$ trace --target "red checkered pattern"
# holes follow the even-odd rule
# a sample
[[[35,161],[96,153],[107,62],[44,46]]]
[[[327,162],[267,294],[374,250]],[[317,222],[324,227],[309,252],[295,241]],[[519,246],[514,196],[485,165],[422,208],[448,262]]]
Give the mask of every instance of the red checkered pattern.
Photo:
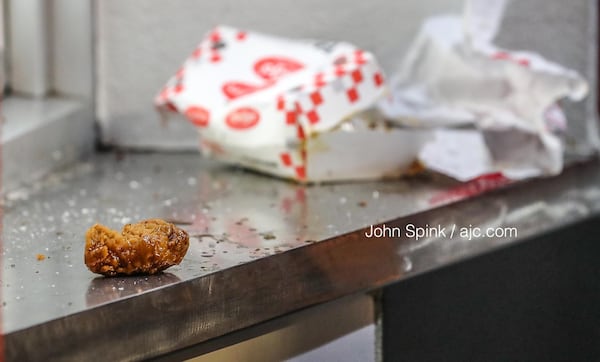
[[[297,110],[295,107],[294,103],[287,100],[284,95],[278,95],[276,102],[277,111],[278,110],[284,113],[284,118],[286,125],[290,126],[299,127],[298,119],[297,114],[298,116]]]
[[[361,100],[361,92],[360,90],[362,86],[375,88],[383,87],[384,81],[382,74],[377,71],[373,73],[370,68],[365,69],[367,63],[365,52],[358,50],[354,52],[352,57],[339,57],[331,69],[317,73],[310,83],[306,84],[301,87],[302,94],[295,103],[296,114],[292,117],[304,119],[310,125],[316,125],[323,119],[319,109],[326,102],[341,97],[340,102],[344,102],[354,104]],[[339,89],[332,91],[332,87],[325,88],[325,86],[337,80]],[[289,116],[290,124],[292,116]],[[298,122],[295,118],[293,122]]]
[[[216,63],[222,60],[222,58],[220,54],[216,50],[212,50],[212,52],[210,58],[210,62],[215,63]]]
[[[169,111],[178,112],[177,107],[169,100],[174,96],[184,91],[183,79],[185,74],[185,67],[181,66],[173,77],[171,77],[167,83],[163,88],[159,94],[155,99],[155,103],[160,106],[159,108],[163,107]]]
[[[376,72],[373,77],[373,80],[376,87],[379,87],[383,85],[384,79],[381,73],[377,72]]]
[[[306,171],[305,167],[306,161],[306,153],[303,151],[299,152],[282,152],[280,155],[280,161],[283,167],[293,170],[293,172],[297,179],[302,180],[306,180]]]
[[[292,99],[287,99],[285,95],[279,95],[276,100],[276,107],[282,114],[282,121],[287,125],[285,135],[286,139],[293,141],[300,141],[298,145],[298,149],[292,149],[286,152],[280,153],[280,162],[283,167],[290,170],[297,179],[302,180],[306,179],[306,172],[305,168],[306,162],[306,152],[302,142],[305,138],[305,134],[303,126],[299,121],[298,116],[298,109],[299,105]],[[323,102],[316,94],[311,101],[318,103]]]
[[[155,101],[157,104],[161,104],[167,101],[168,101],[169,95],[169,88],[166,86],[162,88],[162,89],[156,98]]]
[[[174,79],[174,84],[172,89],[175,94],[177,94],[181,93],[184,89],[183,81],[184,69],[182,66],[177,72]]]
[[[284,118],[285,124],[289,126],[286,135],[286,139],[298,140],[302,141],[306,138],[303,126],[299,121],[299,114],[298,107],[296,103],[292,101],[286,100],[283,95],[278,97],[277,105],[277,109],[284,112]]]
[[[178,112],[177,108],[170,100],[171,94],[176,93],[176,89],[182,89],[181,88],[165,86],[161,91],[157,97],[155,98],[155,102],[158,108],[162,108],[172,112]]]
[[[354,57],[343,57],[330,69],[317,73],[311,81],[301,87],[295,92],[281,94],[276,99],[276,109],[282,113],[281,121],[285,123],[286,127],[285,137],[293,144],[298,144],[297,148],[292,146],[289,150],[282,152],[279,156],[280,165],[298,180],[306,180],[306,173],[307,155],[304,142],[306,138],[305,127],[318,124],[321,120],[321,115],[319,111],[322,107],[334,107],[341,102],[345,104],[354,104],[360,100],[361,89],[375,89],[383,86],[383,77],[378,71],[371,68],[366,68],[365,54],[361,51],[354,52]],[[334,104],[327,105],[332,100]]]
[[[313,90],[306,93],[307,96],[300,98],[295,104],[295,109],[297,116],[300,115],[304,116],[310,124],[315,124],[319,122],[321,118],[316,108],[323,103],[323,97],[319,90]]]
[[[215,45],[221,42],[226,41],[220,32],[218,27],[210,33],[209,38],[210,42],[209,53],[209,61],[212,63],[216,63],[222,61],[222,56],[219,48],[215,47]],[[240,35],[236,33],[236,39]]]
[[[200,58],[202,54],[202,49],[201,47],[197,47],[193,52],[191,56],[192,59],[196,60],[200,59]]]
[[[224,42],[226,40],[220,32],[218,28],[212,31],[208,36],[192,53],[189,59],[193,61],[198,61],[204,58],[205,59],[212,63],[216,63],[222,61],[222,55],[219,48],[217,48],[214,46],[220,42]],[[235,39],[242,42],[246,37],[246,32],[241,31],[236,34]]]
[[[158,110],[164,109],[173,112],[178,112],[177,108],[174,106],[172,102],[170,102],[169,98],[171,90],[167,87],[164,87],[158,95],[156,96],[155,101]]]
[[[239,31],[236,35],[236,40],[241,41],[245,40],[247,37],[247,33],[244,31]]]
[[[365,55],[363,50],[356,50],[354,53],[354,59],[355,63],[361,65],[366,63]]]
[[[325,74],[322,72],[320,72],[316,74],[314,80],[314,85],[316,88],[320,88],[326,84],[324,80]]]
[[[210,33],[209,38],[212,43],[216,43],[220,41],[221,40],[221,36],[217,28]]]

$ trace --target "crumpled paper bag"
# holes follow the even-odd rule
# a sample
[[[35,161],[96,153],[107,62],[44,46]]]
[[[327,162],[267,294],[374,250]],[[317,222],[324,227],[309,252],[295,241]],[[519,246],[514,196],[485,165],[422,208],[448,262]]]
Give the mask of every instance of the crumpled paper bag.
[[[436,127],[434,141],[427,144],[419,156],[426,167],[464,181],[486,174],[500,172],[511,180],[559,173],[563,166],[563,147],[558,133],[566,128],[566,118],[557,104],[558,99],[567,98],[576,101],[583,99],[587,93],[587,84],[579,74],[547,60],[532,52],[507,50],[496,47],[492,41],[501,24],[504,1],[467,1],[463,16],[446,15],[427,19],[395,75],[391,79],[392,95],[379,104],[385,115],[399,124],[423,127]]]

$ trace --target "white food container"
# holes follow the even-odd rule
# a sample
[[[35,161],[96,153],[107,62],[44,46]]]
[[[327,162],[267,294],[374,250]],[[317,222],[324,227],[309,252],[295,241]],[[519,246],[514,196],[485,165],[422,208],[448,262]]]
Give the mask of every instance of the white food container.
[[[226,162],[236,164],[270,174],[303,182],[314,182],[381,178],[400,174],[412,164],[428,134],[424,131],[388,127],[376,120],[366,121],[361,113],[374,105],[386,92],[383,74],[373,55],[347,43],[307,41],[294,41],[227,27],[216,27],[202,42],[162,90],[155,101],[159,109],[182,113],[199,129],[201,150],[204,154]]]

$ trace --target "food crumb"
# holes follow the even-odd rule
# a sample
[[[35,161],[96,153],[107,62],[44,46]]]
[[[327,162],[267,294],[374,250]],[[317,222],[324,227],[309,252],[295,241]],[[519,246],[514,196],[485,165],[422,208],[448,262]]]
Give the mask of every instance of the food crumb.
[[[418,160],[415,160],[404,173],[408,176],[414,176],[418,175],[422,173],[426,170],[426,168],[424,164]]]
[[[39,261],[41,261],[47,258],[46,257],[44,254],[37,254],[36,259]]]
[[[268,240],[272,240],[276,239],[276,237],[273,233],[267,232],[268,233],[263,233],[260,235],[264,238],[262,239]]]
[[[238,225],[242,225],[244,222],[248,221],[248,218],[245,217],[241,219],[234,224]]]
[[[360,201],[359,203],[358,201],[358,206],[361,207],[365,207],[367,206],[367,202],[365,201]]]

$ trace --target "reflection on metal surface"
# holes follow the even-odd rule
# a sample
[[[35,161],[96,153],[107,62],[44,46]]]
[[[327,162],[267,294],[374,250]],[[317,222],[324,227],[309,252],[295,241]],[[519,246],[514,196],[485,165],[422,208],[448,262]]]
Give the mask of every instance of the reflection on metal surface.
[[[91,307],[105,303],[114,300],[136,295],[152,289],[179,282],[181,280],[176,276],[167,272],[149,276],[134,276],[114,278],[100,277],[94,278],[90,283],[86,293],[86,306]]]
[[[100,156],[26,188],[7,194],[3,254],[3,270],[4,330],[9,332],[88,309],[86,298],[87,289],[95,275],[89,272],[82,262],[85,230],[96,221],[119,230],[124,224],[151,217],[161,217],[177,223],[191,234],[190,247],[182,264],[167,270],[184,281],[353,231],[368,225],[419,211],[428,206],[422,200],[440,185],[422,184],[412,181],[352,183],[339,185],[304,186],[204,161],[195,154],[152,155],[130,155],[116,162],[112,155]],[[109,292],[105,302],[120,300],[122,295]],[[46,255],[45,261],[35,260],[38,253]]]
[[[106,359],[142,359],[215,338],[302,309],[351,294],[368,291],[471,257],[598,213],[600,206],[600,166],[595,162],[571,168],[559,177],[522,183],[501,191],[427,211],[431,197],[454,185],[446,181],[429,179],[303,186],[202,161],[195,155],[133,155],[115,163],[108,155],[93,159],[93,167],[78,168],[7,199],[3,251],[3,317],[8,352],[29,353],[32,358],[44,359],[44,352],[80,360],[107,349]],[[178,223],[191,234],[190,248],[183,262],[156,279],[117,278],[97,279],[83,265],[84,230],[96,221],[114,227],[148,217],[162,217]],[[515,227],[519,236],[466,238],[459,235],[416,239],[405,236],[366,239],[364,233],[371,224],[383,223],[403,229],[409,223],[419,226],[460,227]],[[106,317],[110,315],[126,315],[139,321],[144,328]],[[129,338],[132,342],[115,347],[115,340]],[[29,341],[44,341],[33,349]],[[38,252],[48,257],[38,262]],[[73,342],[81,348],[72,350]]]

